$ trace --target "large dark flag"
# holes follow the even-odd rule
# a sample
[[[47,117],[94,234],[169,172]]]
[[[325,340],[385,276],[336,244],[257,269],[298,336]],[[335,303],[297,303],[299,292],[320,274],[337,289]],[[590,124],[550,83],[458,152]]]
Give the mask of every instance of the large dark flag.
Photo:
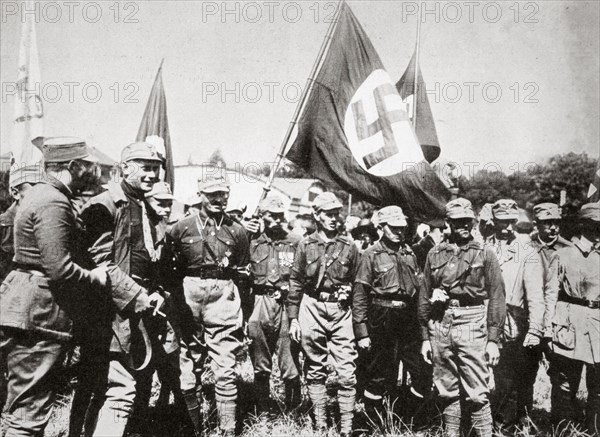
[[[164,155],[165,163],[165,171],[164,180],[170,185],[172,190],[174,190],[174,165],[167,115],[167,106],[162,77],[162,63],[161,61],[147,104],[137,135],[136,141],[147,141],[158,146],[159,152]],[[159,150],[164,147],[164,151]]]
[[[299,123],[298,135],[286,157],[316,177],[335,184],[353,194],[376,205],[398,204],[415,220],[424,221],[443,216],[443,207],[449,196],[448,190],[424,158],[399,94],[369,39],[349,7],[343,2],[337,26]]]
[[[426,87],[420,67],[418,65],[417,88],[418,98],[414,99],[415,87],[416,50],[405,72],[396,85],[398,91],[403,100],[406,100],[409,96],[413,96],[413,105],[416,104],[416,125],[415,130],[425,158],[430,164],[439,157],[441,150],[429,101],[426,92]]]

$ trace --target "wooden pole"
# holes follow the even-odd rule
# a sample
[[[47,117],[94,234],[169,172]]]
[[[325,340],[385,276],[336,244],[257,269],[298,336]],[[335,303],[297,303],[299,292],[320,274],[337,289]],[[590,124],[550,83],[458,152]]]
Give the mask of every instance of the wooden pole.
[[[414,89],[412,111],[412,122],[413,128],[416,133],[417,123],[417,104],[419,92],[418,81],[420,50],[421,24],[421,10],[419,6],[419,12],[417,22],[417,34],[416,41],[415,54],[414,77],[413,76],[414,83]]]
[[[325,36],[318,55],[310,73],[298,104],[285,134],[273,166],[265,184],[260,198],[258,204],[265,198],[270,190],[276,172],[284,157],[285,151],[294,129],[311,92],[313,87],[315,77],[319,70],[323,60],[328,51],[333,33],[337,26],[342,8],[346,0],[339,0],[335,17],[332,21]],[[258,205],[254,215],[259,213]]]

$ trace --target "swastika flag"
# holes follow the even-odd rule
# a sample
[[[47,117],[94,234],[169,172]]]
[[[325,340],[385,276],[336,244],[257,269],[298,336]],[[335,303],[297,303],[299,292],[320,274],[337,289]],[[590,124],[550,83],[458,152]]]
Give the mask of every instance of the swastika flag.
[[[400,205],[411,218],[423,222],[443,216],[443,208],[451,194],[424,157],[399,94],[368,37],[349,7],[344,2],[329,49],[316,78],[314,86],[299,122],[298,135],[286,157],[312,174],[376,205]]]
[[[600,158],[598,162],[595,174],[594,174],[592,182],[589,187],[587,195],[589,202],[595,202],[600,201]]]

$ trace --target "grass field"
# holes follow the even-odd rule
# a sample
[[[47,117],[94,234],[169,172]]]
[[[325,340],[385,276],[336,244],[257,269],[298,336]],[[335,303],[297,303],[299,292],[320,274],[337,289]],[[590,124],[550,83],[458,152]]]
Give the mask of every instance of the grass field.
[[[335,437],[339,435],[333,425],[325,434],[317,433],[312,430],[311,422],[308,411],[295,416],[282,414],[275,417],[266,415],[256,416],[249,413],[244,421],[242,437],[274,437],[279,436],[316,437]],[[572,426],[559,434],[554,434],[550,422],[550,383],[545,371],[541,367],[535,386],[535,403],[532,418],[534,433],[529,435],[567,437],[572,436],[582,437],[587,436]],[[66,387],[64,393],[60,395],[56,402],[52,417],[45,433],[46,437],[63,437],[67,435],[71,397],[70,389]],[[400,419],[388,410],[388,416],[384,421],[384,425],[366,430],[365,435],[407,437],[416,435]],[[164,414],[159,417],[171,417],[167,422],[161,424],[159,418],[151,427],[156,437],[169,437],[178,435],[179,423],[174,423],[173,414]],[[208,419],[210,423],[207,427],[207,435],[218,436],[214,428],[214,415]],[[272,387],[274,397],[280,396],[280,387],[275,373]],[[427,436],[442,436],[441,428],[434,425],[427,432]],[[156,393],[159,388],[158,383],[155,383],[153,400],[156,398]],[[581,388],[580,395],[581,400],[585,398],[585,388]],[[438,422],[440,418],[432,417],[432,423]],[[510,435],[524,436],[524,434],[514,434],[503,434]],[[358,411],[362,406],[358,405]]]

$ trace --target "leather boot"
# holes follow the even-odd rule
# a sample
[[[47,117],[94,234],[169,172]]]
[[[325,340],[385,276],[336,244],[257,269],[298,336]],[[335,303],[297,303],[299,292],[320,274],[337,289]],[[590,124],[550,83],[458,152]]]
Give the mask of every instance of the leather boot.
[[[200,403],[199,404],[195,389],[183,392],[183,396],[187,409],[189,417],[194,429],[194,433],[196,437],[201,437],[202,433],[202,419]]]
[[[285,408],[288,413],[294,411],[300,407],[302,403],[302,394],[300,378],[299,377],[291,380],[285,380]]]
[[[356,392],[355,387],[347,388],[342,387],[338,389],[338,395],[337,395],[340,414],[340,436],[347,436],[351,435],[354,415]]]
[[[254,389],[255,395],[255,402],[256,410],[257,414],[264,413],[272,413],[272,401],[270,395],[270,375],[255,375]]]
[[[236,409],[237,405],[235,400],[217,400],[217,410],[219,422],[219,427],[222,433],[226,437],[235,437],[236,419]]]

